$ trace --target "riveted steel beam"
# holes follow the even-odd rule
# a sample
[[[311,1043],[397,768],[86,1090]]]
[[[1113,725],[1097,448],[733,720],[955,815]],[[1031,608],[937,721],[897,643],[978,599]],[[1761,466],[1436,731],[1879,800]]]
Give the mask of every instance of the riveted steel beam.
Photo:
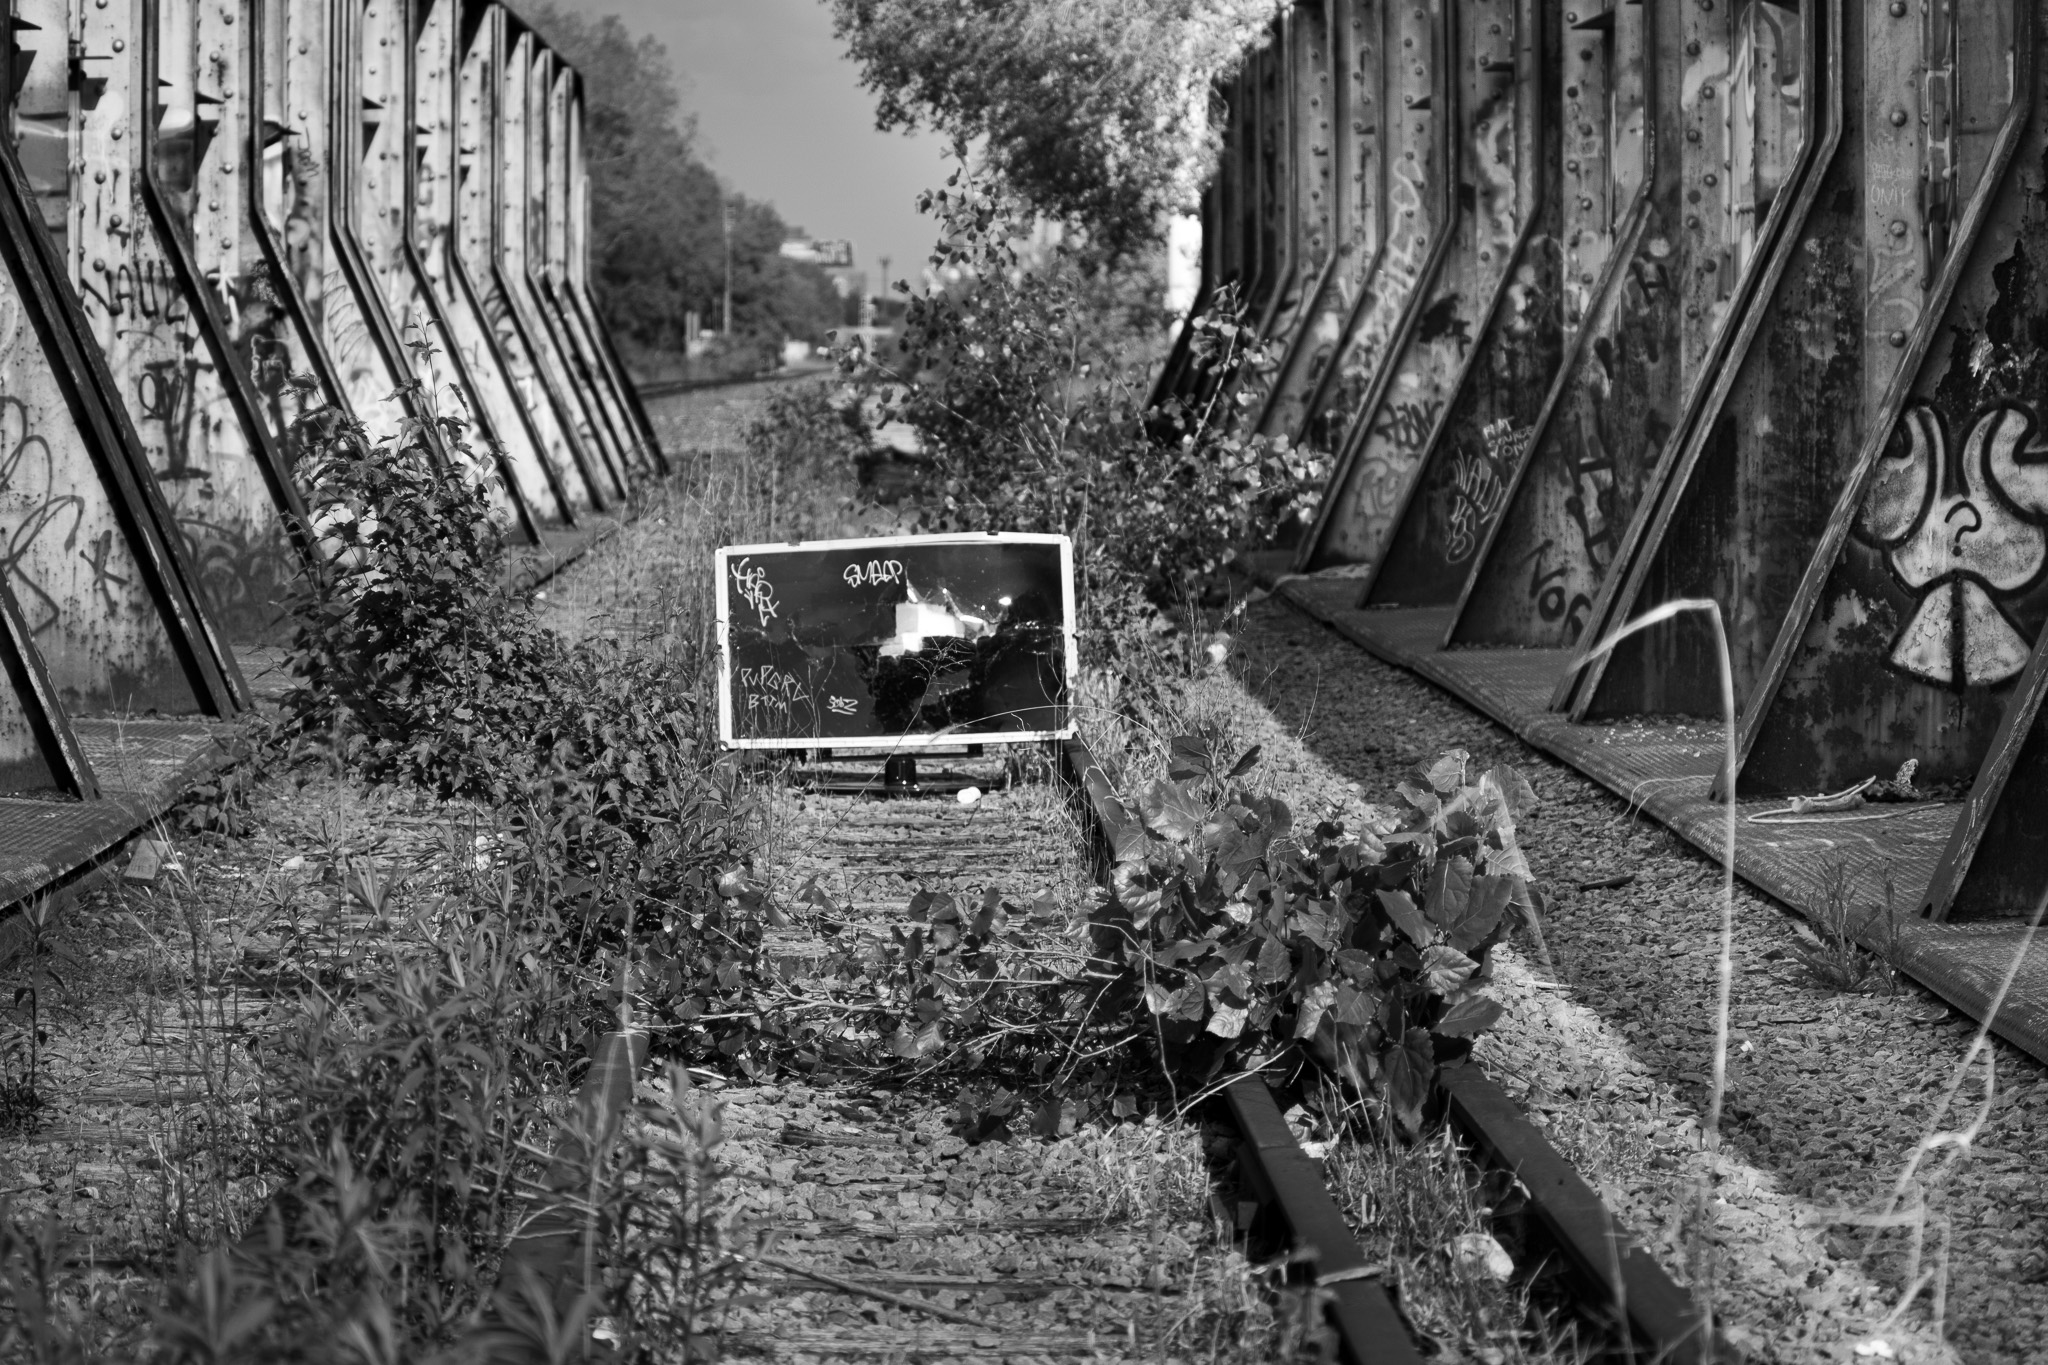
[[[1317,98],[1309,155],[1315,159],[1315,182],[1327,208],[1315,218],[1315,230],[1327,238],[1327,248],[1312,240],[1302,311],[1286,337],[1284,351],[1273,374],[1265,378],[1256,428],[1261,434],[1294,436],[1301,427],[1306,399],[1330,363],[1377,258],[1385,202],[1382,140],[1387,69],[1385,48],[1386,0],[1329,0],[1319,25]]]
[[[1801,165],[1807,125],[1799,83],[1778,79],[1784,67],[1805,59],[1803,11],[1754,0],[1719,6],[1645,7],[1649,155],[1640,213],[1609,261],[1606,277],[1551,395],[1491,534],[1465,587],[1447,642],[1556,646],[1574,642],[1583,631],[1608,571],[1624,551],[1630,521],[1711,384],[1768,257],[1767,247],[1797,196],[1759,193]]]
[[[502,278],[502,184],[505,162],[501,116],[504,12],[500,6],[478,0],[463,0],[458,41],[461,61],[456,75],[459,110],[458,181],[452,203],[453,223],[450,277],[480,318],[531,435],[537,443],[557,512],[571,524],[595,505],[582,471],[584,456],[538,363]]]
[[[507,11],[497,31],[502,37],[497,51],[499,175],[498,278],[509,310],[570,440],[581,478],[595,509],[623,502],[626,489],[582,394],[577,389],[562,347],[536,294],[531,270],[541,252],[542,186],[538,183],[544,150],[544,114],[534,98],[540,45],[536,36]]]
[[[564,285],[570,302],[582,319],[581,326],[592,341],[613,391],[623,403],[650,473],[665,475],[671,469],[636,387],[631,381],[592,293],[589,275],[590,182],[587,159],[584,108],[580,73],[570,72],[573,82],[567,131],[569,200]]]
[[[535,273],[538,294],[555,322],[577,381],[627,482],[653,472],[653,459],[621,394],[616,391],[596,344],[587,332],[569,288],[574,173],[571,152],[572,111],[575,107],[575,73],[549,54],[547,65],[544,185],[545,219],[544,254]]]
[[[1738,701],[1747,698],[1854,455],[1863,423],[1866,366],[1895,370],[1900,351],[1862,345],[1863,270],[1871,216],[1862,201],[1866,174],[1917,176],[1918,150],[1911,137],[1864,139],[1867,41],[1882,37],[1856,5],[1830,4],[1796,12],[1762,9],[1757,17],[1776,24],[1781,48],[1758,53],[1751,67],[1758,79],[1798,85],[1813,128],[1802,154],[1811,168],[1780,176],[1786,119],[1771,127],[1760,115],[1783,104],[1756,101],[1759,154],[1750,160],[1747,187],[1756,203],[1776,194],[1790,202],[1783,230],[1767,247],[1764,274],[1707,394],[1676,443],[1678,457],[1659,469],[1590,620],[1589,635],[1601,636],[1647,607],[1679,595],[1719,599],[1728,628]],[[1638,635],[1561,684],[1555,702],[1578,718],[1646,713],[1720,715],[1718,664],[1697,622],[1685,620]],[[1784,45],[1796,16],[1808,51],[1794,63]]]
[[[1321,371],[1302,408],[1296,441],[1335,456],[1335,466],[1299,558],[1300,567],[1312,569],[1352,561],[1340,535],[1364,489],[1363,471],[1355,457],[1371,413],[1376,412],[1392,373],[1391,358],[1401,353],[1422,319],[1423,284],[1434,274],[1449,246],[1457,204],[1457,146],[1452,131],[1462,93],[1453,70],[1453,39],[1458,7],[1393,5],[1391,34],[1384,50],[1393,72],[1389,78],[1385,231],[1379,251],[1346,325],[1341,346]]]
[[[1440,231],[1411,306],[1413,321],[1386,362],[1370,406],[1353,424],[1321,525],[1321,537],[1306,559],[1315,568],[1340,563],[1376,566],[1404,509],[1425,454],[1437,439],[1474,356],[1474,342],[1484,337],[1512,279],[1510,269],[1543,200],[1545,174],[1540,164],[1544,102],[1544,29],[1536,4],[1510,0],[1475,0],[1450,9],[1447,98],[1442,120],[1453,131],[1449,170],[1457,194],[1450,219]]]
[[[2043,26],[2038,0],[1943,0],[1885,34],[1896,43],[1920,42],[1917,81],[1871,86],[1866,144],[1897,136],[1917,144],[1921,173],[1909,182],[1866,176],[1874,216],[1863,345],[1900,351],[1904,358],[1881,387],[1865,372],[1867,407],[1858,450],[1744,714],[1738,791],[1806,791],[1889,772],[1913,758],[1921,786],[1972,781],[2003,732],[2014,689],[2048,618],[2048,444],[2041,435],[2039,396],[2048,384],[2048,351],[2036,342],[2032,323],[2048,306],[2048,288],[2036,263],[2048,258],[2048,230],[2035,177],[2048,145],[2034,102]]]

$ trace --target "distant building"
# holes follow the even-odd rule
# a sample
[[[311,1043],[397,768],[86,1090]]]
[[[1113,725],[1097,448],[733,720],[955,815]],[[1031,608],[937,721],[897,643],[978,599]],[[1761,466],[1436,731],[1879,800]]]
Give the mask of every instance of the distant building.
[[[828,269],[850,269],[854,261],[854,247],[849,239],[795,239],[782,242],[779,249],[782,256],[793,260],[815,264]]]

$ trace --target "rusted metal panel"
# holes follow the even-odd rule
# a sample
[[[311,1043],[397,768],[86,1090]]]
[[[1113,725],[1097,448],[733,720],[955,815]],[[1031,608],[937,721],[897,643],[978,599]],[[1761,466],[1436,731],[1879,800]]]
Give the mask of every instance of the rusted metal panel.
[[[1261,55],[1259,144],[1260,212],[1258,227],[1262,265],[1257,292],[1247,299],[1261,340],[1275,337],[1294,284],[1302,237],[1301,169],[1296,135],[1305,111],[1299,107],[1298,66],[1302,21],[1298,4],[1286,8],[1276,20],[1275,39]]]
[[[2036,404],[2048,378],[2048,358],[2035,321],[2048,307],[2048,215],[2042,205],[2043,121],[2032,111],[2042,23],[2036,0],[1970,0],[1922,17],[1927,59],[1923,83],[1874,99],[1895,127],[1912,128],[1914,101],[1927,119],[1926,173],[1905,238],[1924,243],[1932,285],[1910,328],[1895,327],[1878,342],[1904,350],[1904,363],[1868,414],[1860,451],[1744,716],[1740,791],[1803,791],[1890,771],[1914,758],[1923,787],[1969,782],[1982,766],[2048,610],[2048,453]],[[1874,287],[1865,324],[1907,319]]]
[[[1341,563],[1371,566],[1379,561],[1425,454],[1436,438],[1475,349],[1493,318],[1542,188],[1534,156],[1544,83],[1533,3],[1525,14],[1514,0],[1474,0],[1450,10],[1447,97],[1442,116],[1454,133],[1449,166],[1457,200],[1416,294],[1414,322],[1386,363],[1386,376],[1352,430],[1321,519],[1322,536],[1308,559],[1313,567]]]
[[[512,387],[520,414],[537,442],[558,511],[571,525],[593,502],[582,476],[578,455],[514,315],[500,277],[500,182],[504,161],[500,146],[500,78],[504,12],[496,5],[464,0],[462,54],[457,79],[459,106],[459,182],[452,203],[454,218],[449,271],[476,311],[492,349]]]
[[[503,42],[498,53],[498,139],[499,149],[497,271],[503,299],[570,440],[575,461],[593,506],[600,509],[622,500],[625,492],[613,475],[603,446],[581,397],[575,390],[559,347],[533,291],[529,262],[534,252],[531,200],[537,151],[531,100],[537,40],[507,13],[503,26]]]
[[[1759,131],[1803,145],[1805,120],[1796,68],[1804,49],[1802,13],[1758,0],[1720,6],[1642,7],[1648,27],[1649,171],[1641,215],[1616,250],[1595,306],[1552,393],[1494,531],[1464,592],[1451,642],[1557,646],[1577,641],[1641,500],[1699,403],[1734,330],[1726,324],[1756,286],[1759,233],[1775,232],[1772,216],[1758,224],[1755,184],[1783,174],[1783,148],[1758,156]],[[1737,165],[1752,182],[1739,189],[1730,184]],[[1774,101],[1782,108],[1760,121],[1753,112]]]
[[[1325,188],[1330,211],[1326,233],[1332,244],[1307,289],[1303,312],[1287,336],[1285,348],[1274,374],[1264,380],[1265,395],[1255,426],[1261,434],[1294,436],[1299,432],[1308,395],[1319,382],[1337,348],[1376,259],[1384,210],[1384,162],[1380,154],[1387,69],[1384,0],[1327,0],[1325,49],[1326,99],[1310,151],[1328,166],[1318,169],[1318,188]],[[1329,123],[1327,136],[1319,125]]]
[[[1305,404],[1298,442],[1339,456],[1356,449],[1352,430],[1375,407],[1389,370],[1386,363],[1420,322],[1420,288],[1447,247],[1457,198],[1452,130],[1453,104],[1450,26],[1457,7],[1394,5],[1387,57],[1392,70],[1388,117],[1385,237],[1370,275],[1356,303],[1337,357],[1323,370]],[[1330,531],[1360,498],[1370,503],[1380,490],[1354,487],[1356,466],[1339,460],[1300,555],[1300,566],[1312,569],[1343,560],[1325,555]]]
[[[1332,77],[1328,0],[1303,0],[1290,13],[1282,32],[1286,103],[1293,112],[1286,125],[1287,164],[1284,182],[1287,228],[1282,238],[1280,275],[1260,325],[1261,338],[1277,347],[1280,358],[1241,379],[1242,396],[1237,400],[1262,414],[1269,402],[1272,388],[1287,355],[1294,354],[1307,301],[1323,280],[1325,265],[1331,260],[1334,214],[1331,117],[1334,94]]]
[[[1592,632],[1602,634],[1657,602],[1680,596],[1711,597],[1723,605],[1739,702],[1749,695],[1862,438],[1866,365],[1888,376],[1897,371],[1898,350],[1864,345],[1862,313],[1869,274],[1865,244],[1871,228],[1890,241],[1892,218],[1873,223],[1863,200],[1866,167],[1865,66],[1898,19],[1837,2],[1810,12],[1815,55],[1801,81],[1816,124],[1811,171],[1795,184],[1752,177],[1751,192],[1797,195],[1784,230],[1769,248],[1773,258],[1713,388],[1631,530],[1634,541],[1594,611]],[[1718,667],[1707,634],[1689,619],[1637,635],[1579,675],[1576,694],[1560,690],[1576,718],[1646,713],[1720,715]],[[1886,120],[1870,155],[1881,168],[1902,151],[1917,160],[1919,147]]]
[[[1571,317],[1566,307],[1566,259],[1579,269],[1613,230],[1608,98],[1619,39],[1613,22],[1592,22],[1574,9],[1569,29],[1561,4],[1525,5],[1519,22],[1520,66],[1534,74],[1517,93],[1516,159],[1527,180],[1520,227],[1500,282],[1504,291],[1481,326],[1458,380],[1393,517],[1385,548],[1371,559],[1362,601],[1369,605],[1448,605],[1453,602],[1498,511],[1560,363]]]

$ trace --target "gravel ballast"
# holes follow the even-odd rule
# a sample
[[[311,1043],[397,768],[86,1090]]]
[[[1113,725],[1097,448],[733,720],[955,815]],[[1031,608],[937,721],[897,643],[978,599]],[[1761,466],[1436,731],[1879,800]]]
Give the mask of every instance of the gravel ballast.
[[[1977,1028],[1907,981],[1844,994],[1817,981],[1796,955],[1813,937],[1798,918],[1744,886],[1736,891],[1731,1052],[1721,1151],[1703,1151],[1701,1124],[1708,1102],[1720,920],[1720,867],[1594,784],[1423,681],[1377,660],[1271,598],[1253,603],[1233,622],[1228,671],[1271,711],[1272,736],[1296,738],[1299,749],[1267,750],[1313,800],[1336,805],[1389,792],[1407,769],[1450,748],[1469,749],[1476,764],[1510,763],[1524,771],[1542,799],[1519,833],[1548,906],[1543,943],[1501,953],[1496,990],[1511,1012],[1480,1050],[1483,1059],[1668,1268],[1710,1297],[1733,1342],[1762,1359],[1944,1359],[1995,1362],[2041,1359],[2048,1314],[2047,1177],[2025,1158],[2048,1114],[2048,1087],[2032,1059],[1994,1041],[1964,1076],[1960,1073]],[[1900,1207],[1920,1211],[1872,1245],[1867,1215],[1884,1207],[1918,1145],[1933,1131],[1966,1131],[1984,1108],[1986,1066],[1995,1067],[1996,1094],[1971,1138],[1925,1155]],[[1626,885],[1581,890],[1626,875]]]

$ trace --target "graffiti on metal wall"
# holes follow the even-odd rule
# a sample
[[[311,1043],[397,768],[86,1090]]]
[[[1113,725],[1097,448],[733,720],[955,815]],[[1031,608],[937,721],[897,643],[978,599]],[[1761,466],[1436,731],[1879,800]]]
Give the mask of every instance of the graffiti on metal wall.
[[[1350,416],[1360,408],[1414,288],[1427,255],[1427,236],[1430,224],[1422,170],[1411,153],[1390,167],[1389,237],[1377,270],[1366,286],[1369,301],[1334,363],[1337,369],[1316,412],[1309,417],[1302,441],[1324,451],[1334,451],[1344,434]]]
[[[1902,673],[1938,687],[1986,686],[2013,678],[2025,667],[2031,641],[2003,605],[2041,579],[2048,557],[2048,448],[2032,408],[2012,402],[1997,405],[1975,416],[1959,449],[1953,449],[1940,414],[1923,402],[1907,409],[1874,477],[1856,520],[1855,535],[1883,551],[1888,569],[1915,604],[1889,649],[1889,664]]]

